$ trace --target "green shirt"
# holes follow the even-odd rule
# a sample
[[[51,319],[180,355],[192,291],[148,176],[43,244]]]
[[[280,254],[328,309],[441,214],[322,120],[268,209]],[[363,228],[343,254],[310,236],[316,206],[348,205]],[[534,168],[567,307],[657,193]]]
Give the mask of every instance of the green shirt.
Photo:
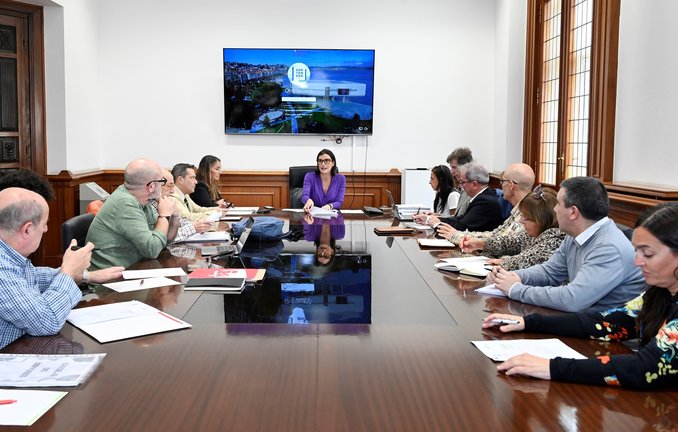
[[[155,259],[167,245],[167,238],[165,234],[154,229],[157,219],[150,204],[143,205],[129,192],[125,186],[121,185],[111,194],[97,214],[90,226],[86,240],[93,243],[98,250],[94,250],[92,254],[90,270],[102,269],[112,266],[122,266],[126,267],[143,259]]]

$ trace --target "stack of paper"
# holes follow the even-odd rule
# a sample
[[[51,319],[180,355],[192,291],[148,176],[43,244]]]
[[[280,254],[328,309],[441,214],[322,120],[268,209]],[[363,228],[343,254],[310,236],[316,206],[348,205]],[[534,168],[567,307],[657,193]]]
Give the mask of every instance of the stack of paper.
[[[497,288],[495,284],[489,284],[489,285],[479,288],[474,291],[478,293],[479,294],[497,296],[504,297],[506,296],[502,291]]]
[[[198,233],[194,234],[183,241],[188,243],[193,242],[225,242],[233,240],[230,235],[227,231],[207,231],[209,232]]]
[[[247,277],[247,270],[243,269],[204,268],[194,270],[189,276],[189,279],[185,286],[185,290],[189,291],[193,290],[206,291],[217,291],[223,293],[239,294],[243,291]],[[256,277],[256,274],[252,276]]]
[[[259,208],[260,207],[232,207],[232,208],[226,210],[226,216],[242,216],[251,215],[251,214],[256,212]]]
[[[445,239],[431,239],[425,238],[427,239],[418,239],[417,241],[420,247],[437,248],[455,248],[455,244]]]
[[[49,355],[25,354],[0,354],[0,386],[5,387],[74,387],[84,382],[98,366],[105,356],[105,352],[95,354]]]
[[[329,219],[330,218],[336,218],[338,215],[338,211],[333,209],[331,210],[326,210],[319,207],[312,207],[310,213],[313,217]]]
[[[135,337],[191,327],[191,325],[144,303],[134,300],[126,302],[108,304],[72,310],[67,318],[69,322],[101,343],[103,343]]]

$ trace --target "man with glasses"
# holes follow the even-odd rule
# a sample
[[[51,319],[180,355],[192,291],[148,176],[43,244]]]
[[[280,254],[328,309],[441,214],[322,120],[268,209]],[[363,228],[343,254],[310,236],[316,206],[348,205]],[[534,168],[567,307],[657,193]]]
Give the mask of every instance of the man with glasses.
[[[114,191],[97,214],[89,228],[87,241],[97,245],[97,249],[92,252],[91,269],[98,269],[117,265],[128,266],[142,259],[155,259],[167,245],[168,237],[173,238],[180,224],[179,212],[175,212],[175,203],[171,197],[162,196],[162,186],[168,182],[162,175],[162,170],[157,162],[146,159],[136,159],[129,163],[124,172],[124,183]],[[154,198],[158,201],[157,214],[149,204]]]
[[[473,162],[472,151],[466,147],[460,147],[451,152],[446,161],[449,165],[455,183],[454,187],[461,190],[454,216],[462,216],[466,211],[470,202],[470,198],[463,189],[460,184],[460,167]]]
[[[496,266],[486,280],[493,283],[511,299],[568,312],[590,311],[597,312],[620,306],[639,295],[644,286],[644,279],[639,268],[634,265],[634,248],[627,238],[608,217],[609,202],[606,189],[600,181],[592,177],[574,177],[563,181],[557,194],[556,215],[560,229],[567,234],[563,242],[547,262],[514,272],[509,272]]]
[[[470,163],[461,168],[459,185],[470,198],[467,210],[462,216],[445,217],[439,218],[433,215],[417,215],[415,220],[420,223],[425,223],[436,227],[437,233],[449,232],[450,228],[462,231],[488,231],[497,228],[503,221],[497,196],[493,190],[488,188],[489,174],[483,166],[477,163]]]
[[[438,234],[463,248],[462,243],[468,241],[472,243],[475,250],[482,249],[484,245],[484,239],[491,237],[506,236],[514,236],[525,230],[520,220],[521,215],[518,208],[520,202],[532,189],[535,179],[535,174],[533,170],[529,165],[522,163],[517,163],[509,166],[502,175],[500,182],[504,197],[513,207],[509,216],[500,226],[491,231],[482,231],[466,233],[460,231],[452,227],[443,226],[439,229]]]

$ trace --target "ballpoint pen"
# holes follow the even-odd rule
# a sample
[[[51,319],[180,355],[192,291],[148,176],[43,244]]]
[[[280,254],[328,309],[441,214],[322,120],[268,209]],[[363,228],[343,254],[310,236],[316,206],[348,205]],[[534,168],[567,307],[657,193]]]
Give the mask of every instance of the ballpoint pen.
[[[82,248],[81,246],[75,245],[70,248],[72,251],[76,251]],[[92,251],[100,250],[98,248],[92,248]]]
[[[518,324],[521,322],[517,320],[505,319],[494,319],[490,321],[493,323],[500,324]]]
[[[12,404],[17,402],[17,400],[11,399],[7,399],[3,400],[0,400],[0,405],[5,405]]]

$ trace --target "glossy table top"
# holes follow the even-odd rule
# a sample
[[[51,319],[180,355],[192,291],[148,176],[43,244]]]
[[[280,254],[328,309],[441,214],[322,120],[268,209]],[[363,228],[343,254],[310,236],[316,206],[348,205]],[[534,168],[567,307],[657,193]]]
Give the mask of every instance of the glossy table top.
[[[29,429],[34,430],[292,430],[299,431],[390,430],[401,431],[446,430],[621,430],[670,429],[678,427],[678,393],[674,391],[645,392],[553,382],[497,374],[496,365],[469,342],[473,340],[504,338],[536,338],[545,336],[521,333],[508,335],[479,328],[486,310],[554,313],[501,298],[479,296],[472,290],[483,281],[459,280],[434,271],[435,260],[459,252],[421,250],[413,237],[381,238],[372,233],[375,226],[388,225],[391,221],[353,216],[345,218],[345,238],[337,240],[343,252],[367,254],[372,258],[371,324],[224,324],[223,296],[171,287],[119,294],[102,287],[87,296],[84,305],[137,298],[191,323],[193,328],[101,345],[69,324],[55,337],[25,337],[5,348],[2,352],[68,353],[73,352],[107,352],[106,358],[84,385],[70,390],[68,395]],[[587,340],[563,339],[569,345],[585,355],[629,352],[623,345]],[[139,267],[180,266],[196,265],[193,258],[172,256],[164,251],[159,260],[140,263]],[[286,245],[286,251],[307,252],[315,250],[314,244],[303,240]]]

